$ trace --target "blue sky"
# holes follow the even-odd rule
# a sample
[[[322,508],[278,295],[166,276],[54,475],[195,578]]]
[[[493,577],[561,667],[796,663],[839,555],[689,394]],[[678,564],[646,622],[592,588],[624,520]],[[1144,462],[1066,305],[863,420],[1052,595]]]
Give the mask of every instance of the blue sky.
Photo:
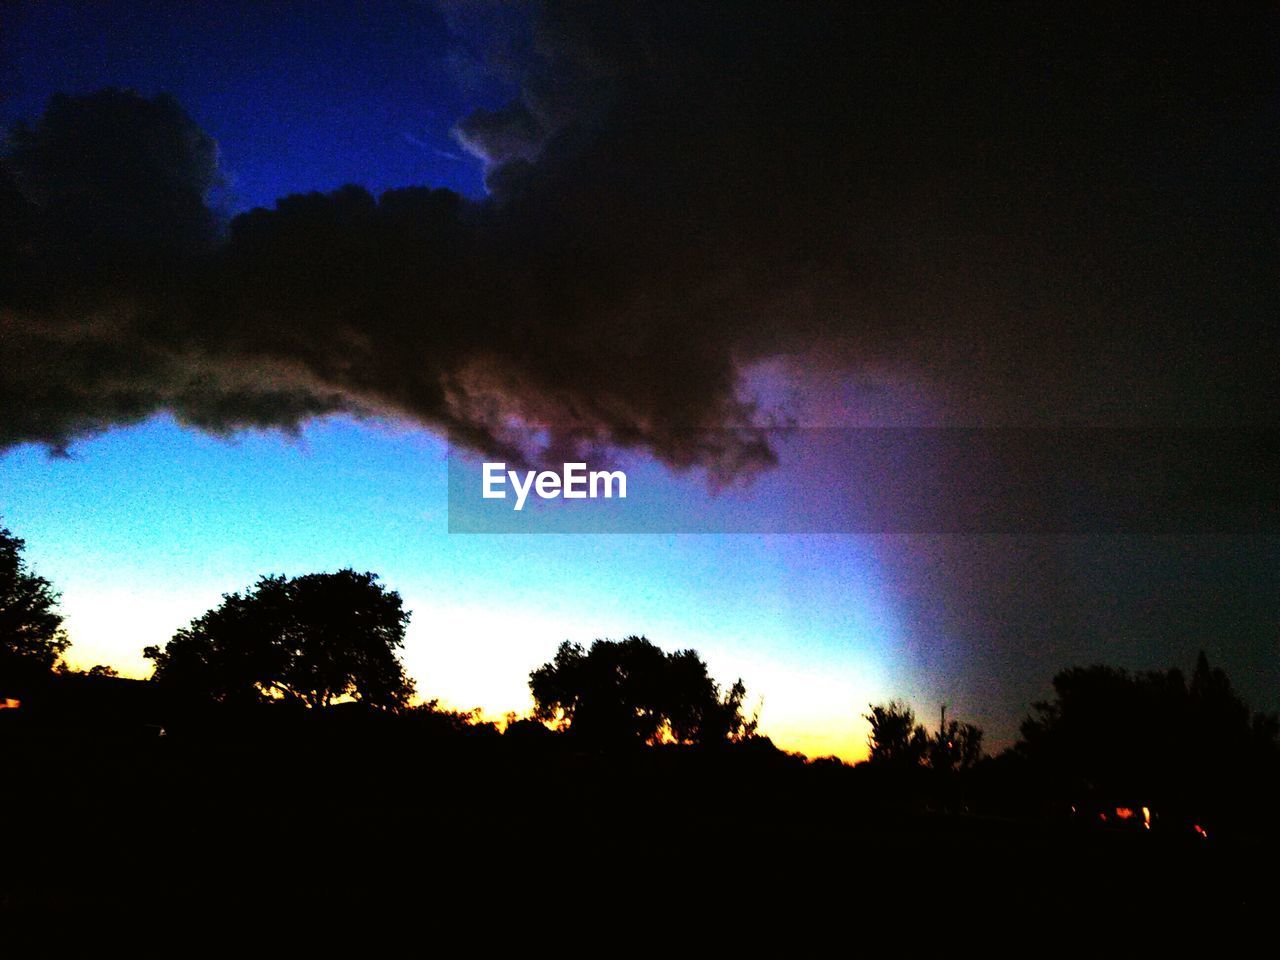
[[[458,148],[450,132],[457,119],[476,107],[496,107],[511,97],[511,88],[458,62],[458,42],[430,3],[397,3],[368,7],[358,4],[323,2],[308,4],[306,17],[285,5],[244,2],[219,3],[215,17],[202,5],[143,1],[126,4],[43,3],[13,5],[0,32],[0,118],[5,124],[37,116],[52,92],[85,93],[109,86],[128,87],[148,96],[163,92],[172,94],[221,147],[222,166],[229,182],[218,199],[231,211],[271,205],[278,196],[359,183],[376,193],[391,187],[427,183],[475,196],[483,192],[481,164]]]
[[[726,683],[741,674],[764,704],[763,726],[792,748],[858,755],[866,735],[860,715],[868,699],[896,692],[893,615],[878,599],[873,541],[854,537],[706,536],[447,535],[445,443],[417,429],[337,420],[311,424],[298,438],[263,432],[224,440],[194,433],[161,418],[76,444],[68,460],[26,446],[0,454],[0,518],[28,542],[28,558],[62,590],[76,664],[108,663],[133,676],[148,672],[139,652],[266,572],[300,573],[349,566],[377,571],[414,612],[405,658],[422,694],[460,707],[483,706],[493,715],[528,707],[527,672],[552,654],[559,641],[643,633],[665,647],[695,646]],[[215,199],[228,214],[272,202],[280,195],[358,183],[373,191],[422,182],[483,197],[482,164],[456,146],[451,126],[473,109],[499,107],[515,92],[496,71],[484,69],[462,21],[448,25],[432,4],[312,4],[305,19],[269,3],[228,3],[215,18],[178,4],[144,2],[125,6],[52,3],[14,7],[3,39],[1,121],[34,118],[53,92],[84,93],[110,85],[172,95],[218,143],[227,183]]]
[[[108,663],[133,676],[147,671],[139,652],[266,572],[295,574],[351,566],[380,573],[414,613],[404,658],[423,695],[498,715],[527,707],[527,671],[549,657],[560,641],[643,633],[666,648],[695,646],[725,683],[742,675],[753,697],[764,696],[763,728],[785,747],[857,758],[865,749],[867,702],[905,696],[930,718],[944,700],[950,715],[986,724],[994,747],[1008,742],[1033,698],[1045,696],[1052,673],[1073,663],[1106,662],[1139,669],[1191,666],[1198,648],[1224,664],[1255,706],[1275,709],[1278,549],[1276,537],[1182,540],[1094,538],[951,539],[815,535],[449,535],[444,441],[412,425],[360,423],[341,418],[312,423],[297,437],[254,432],[226,440],[198,434],[162,417],[74,444],[66,460],[27,445],[0,453],[0,519],[28,543],[28,559],[62,591],[77,665]],[[325,1],[298,5],[231,0],[215,6],[138,0],[129,4],[44,2],[9,4],[0,34],[0,124],[38,116],[49,96],[117,86],[173,95],[198,125],[217,139],[226,183],[213,199],[228,216],[288,194],[357,183],[373,191],[424,183],[483,199],[483,165],[460,149],[450,130],[472,110],[498,108],[517,93],[502,60],[502,27],[461,6],[448,22],[434,3]],[[743,374],[749,389],[799,398],[815,423],[833,425],[930,423],[930,384],[904,372],[883,389],[868,390],[865,380],[764,364]],[[709,508],[696,486],[642,463],[636,477],[695,512]]]
[[[5,523],[27,539],[29,561],[63,591],[76,664],[109,663],[130,674],[146,675],[142,646],[166,641],[173,631],[217,602],[222,592],[241,589],[265,572],[299,573],[350,566],[379,572],[414,613],[404,657],[423,694],[460,707],[483,706],[492,716],[528,708],[526,673],[551,655],[559,641],[642,633],[666,647],[695,646],[724,681],[743,675],[755,699],[764,696],[763,725],[785,745],[815,753],[859,754],[865,731],[859,715],[867,700],[911,687],[895,656],[896,616],[883,602],[874,538],[833,536],[673,535],[468,535],[447,533],[446,444],[419,430],[338,419],[311,425],[296,439],[272,433],[246,434],[229,441],[191,432],[163,418],[77,444],[68,460],[28,445],[0,456],[0,485]]]

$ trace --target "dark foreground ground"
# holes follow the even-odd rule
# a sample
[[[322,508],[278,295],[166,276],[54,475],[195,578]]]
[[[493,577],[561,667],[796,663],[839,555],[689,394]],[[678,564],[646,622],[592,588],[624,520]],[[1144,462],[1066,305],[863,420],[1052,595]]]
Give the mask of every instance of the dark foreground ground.
[[[801,923],[868,923],[890,909],[942,927],[970,918],[1035,913],[1065,924],[1100,917],[1180,919],[1268,913],[1276,895],[1274,845],[1246,835],[1200,841],[1180,834],[1106,829],[1065,817],[931,813],[912,806],[856,770],[836,765],[806,765],[771,750],[712,753],[651,750],[624,757],[597,756],[537,738],[423,735],[423,731],[223,729],[157,736],[133,729],[22,729],[11,723],[0,735],[4,772],[1,806],[5,844],[0,903],[9,915],[112,916],[124,923],[185,915],[215,926],[251,915],[312,919],[332,925],[375,912],[409,926],[466,924],[478,936],[492,922],[536,916],[570,926],[609,917],[632,927],[670,916],[718,924],[766,913]]]

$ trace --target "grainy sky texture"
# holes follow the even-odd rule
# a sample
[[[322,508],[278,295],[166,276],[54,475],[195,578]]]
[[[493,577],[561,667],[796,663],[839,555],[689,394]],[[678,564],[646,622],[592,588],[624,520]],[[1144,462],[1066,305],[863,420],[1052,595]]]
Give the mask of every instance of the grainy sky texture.
[[[1187,8],[1148,14],[1095,5],[978,8],[831,4],[441,5],[389,2],[315,5],[11,4],[0,28],[0,115],[12,125],[0,173],[0,343],[0,512],[65,591],[79,645],[99,631],[98,658],[136,666],[136,652],[262,572],[353,564],[400,576],[453,604],[413,651],[453,649],[418,679],[425,692],[464,691],[458,659],[522,625],[488,620],[499,585],[511,610],[543,610],[546,635],[492,657],[494,709],[518,706],[520,679],[554,640],[646,631],[664,646],[698,645],[766,693],[765,726],[801,728],[800,696],[768,691],[836,682],[809,734],[856,756],[865,698],[949,699],[1004,739],[1057,668],[1094,659],[1139,666],[1186,665],[1203,645],[1259,707],[1275,707],[1278,589],[1274,537],[780,538],[480,538],[458,547],[424,516],[444,508],[440,437],[513,459],[600,447],[626,451],[717,484],[788,467],[752,435],[708,446],[704,429],[768,424],[1275,425],[1276,15]],[[134,636],[85,604],[86,589],[125,598],[174,561],[208,586]],[[535,551],[546,579],[515,585],[520,551]],[[545,426],[546,450],[527,450],[512,424]],[[207,468],[176,484],[191,457]]]

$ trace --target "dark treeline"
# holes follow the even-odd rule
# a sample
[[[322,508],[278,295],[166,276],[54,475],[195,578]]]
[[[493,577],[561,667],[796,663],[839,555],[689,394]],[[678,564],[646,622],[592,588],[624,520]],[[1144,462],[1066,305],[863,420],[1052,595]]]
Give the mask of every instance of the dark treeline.
[[[232,872],[247,891],[260,881],[229,860],[271,849],[277,895],[314,897],[318,876],[407,877],[427,850],[439,877],[493,866],[560,871],[591,888],[590,876],[668,877],[660,882],[723,884],[748,856],[798,877],[840,856],[904,875],[946,863],[997,864],[1007,893],[1022,895],[1017,876],[1048,869],[1070,901],[1107,886],[1126,903],[1140,875],[1151,890],[1192,899],[1211,890],[1238,904],[1252,901],[1236,859],[1275,847],[1280,767],[1276,717],[1252,713],[1202,653],[1189,678],[1178,670],[1135,674],[1105,666],[1066,669],[1053,678],[1053,698],[1031,706],[1016,746],[995,756],[984,755],[982,729],[945,714],[931,727],[900,701],[869,705],[869,759],[854,766],[833,758],[811,760],[778,749],[744,710],[748,689],[741,679],[722,686],[695,650],[665,651],[644,637],[562,644],[552,660],[530,670],[533,713],[501,723],[411,700],[415,691],[399,657],[409,616],[397,593],[366,572],[264,577],[178,630],[165,646],[145,649],[156,670],[149,681],[122,679],[106,666],[80,672],[57,666],[67,647],[53,588],[22,562],[22,541],[0,530],[0,739],[8,786],[0,802],[6,824],[48,824],[22,834],[0,895],[7,906],[49,906],[103,897],[172,897]]]

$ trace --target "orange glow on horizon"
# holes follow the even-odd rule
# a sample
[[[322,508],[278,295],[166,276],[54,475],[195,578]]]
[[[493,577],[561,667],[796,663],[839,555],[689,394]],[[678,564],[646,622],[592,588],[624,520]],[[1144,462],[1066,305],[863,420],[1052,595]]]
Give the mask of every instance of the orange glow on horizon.
[[[530,716],[533,707],[528,688],[528,666],[551,659],[559,642],[569,636],[589,637],[609,633],[591,620],[576,622],[560,611],[531,611],[523,607],[485,608],[407,597],[414,614],[402,655],[407,673],[418,681],[414,705],[437,699],[442,709],[476,713],[477,719],[498,724],[502,730],[510,713],[521,719]],[[868,728],[859,705],[883,699],[884,678],[874,669],[864,668],[840,676],[810,665],[801,666],[685,631],[683,639],[703,654],[718,678],[744,677],[748,687],[747,716],[761,708],[759,734],[770,738],[779,749],[813,758],[833,756],[850,763],[866,760]],[[163,593],[119,590],[78,591],[79,602],[69,606],[68,631],[74,641],[65,659],[71,668],[83,670],[99,663],[113,667],[122,678],[147,679],[153,666],[139,655],[144,643],[164,644],[173,635],[173,624],[187,622],[194,612],[217,604],[215,586]],[[147,613],[139,623],[138,609]]]
[[[858,729],[857,723],[842,718],[841,722],[805,728],[782,724],[770,727],[762,721],[758,734],[771,740],[778,748],[787,752],[800,753],[811,759],[834,756],[847,763],[854,763],[867,759],[869,751],[865,730]],[[473,713],[477,722],[494,723],[500,732],[505,730],[510,720],[532,719],[532,702],[528,701],[518,709],[498,711],[475,705],[464,706],[447,698],[419,694],[411,702],[416,707],[436,700],[439,709],[464,713]],[[559,724],[554,722],[548,726],[555,730]]]

